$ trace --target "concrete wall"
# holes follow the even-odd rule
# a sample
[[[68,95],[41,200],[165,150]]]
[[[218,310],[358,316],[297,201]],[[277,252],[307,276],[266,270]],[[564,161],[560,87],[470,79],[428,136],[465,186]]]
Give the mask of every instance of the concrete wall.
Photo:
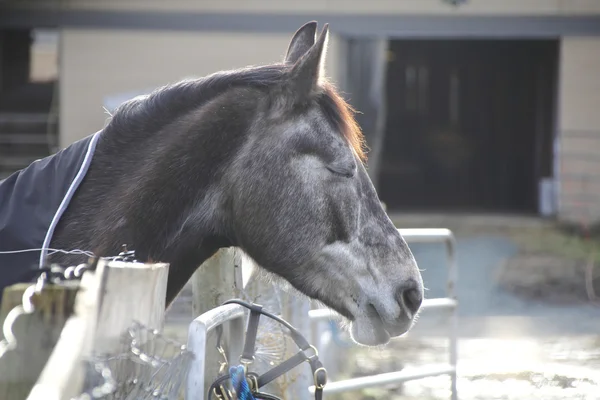
[[[58,7],[73,9],[132,10],[178,11],[189,11],[272,13],[319,13],[400,14],[412,13],[427,14],[460,14],[464,15],[485,14],[499,14],[512,15],[516,14],[539,15],[571,15],[595,13],[600,15],[600,1],[596,0],[470,0],[465,4],[457,8],[449,5],[440,0],[305,0],[301,1],[283,0],[202,0],[198,1],[184,0],[95,0],[47,0],[43,3],[38,0],[21,0],[25,4],[30,3],[37,6]]]
[[[560,146],[559,155],[560,165],[559,182],[560,186],[559,205],[560,203],[559,216],[562,220],[587,223],[600,220],[600,38],[569,37],[562,39],[560,62],[559,122]]]
[[[65,146],[102,128],[108,117],[102,108],[104,99],[108,96],[126,92],[149,89],[192,76],[203,76],[214,72],[252,65],[265,64],[282,60],[293,32],[286,34],[222,34],[152,31],[76,30],[62,30],[60,61],[60,145]],[[335,82],[338,63],[336,38],[331,36],[326,73]]]

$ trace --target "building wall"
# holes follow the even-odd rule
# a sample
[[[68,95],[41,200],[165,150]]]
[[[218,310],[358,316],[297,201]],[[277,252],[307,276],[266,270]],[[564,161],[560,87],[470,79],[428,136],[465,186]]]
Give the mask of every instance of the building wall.
[[[78,30],[66,29],[61,34],[60,75],[60,145],[65,146],[102,128],[108,117],[103,108],[105,97],[117,94],[150,89],[188,77],[200,77],[217,71],[281,61],[284,56],[292,34],[245,34],[153,31]],[[330,39],[326,71],[328,76],[335,82],[338,62],[336,39],[333,35]]]
[[[123,30],[63,29],[61,36],[60,70],[61,120],[60,144],[64,146],[103,127],[107,118],[101,105],[107,96],[151,88],[189,76],[201,76],[220,70],[277,61],[282,58],[294,28],[287,33],[262,34],[254,33],[219,33]],[[559,158],[558,195],[560,219],[578,222],[600,219],[600,164],[596,155],[600,152],[600,39],[581,37],[564,37],[561,45],[558,110]],[[535,15],[554,16],[577,15],[600,15],[600,0],[471,0],[459,7],[452,7],[439,0],[374,0],[368,1],[328,0],[283,1],[263,0],[205,0],[201,1],[179,0],[104,0],[100,1],[78,0],[49,0],[43,3],[45,7],[91,10],[159,11],[280,14],[367,14],[464,15]],[[328,60],[328,73],[336,82],[343,72],[339,54],[343,42],[336,37],[334,25]]]
[[[334,14],[347,13],[370,14],[405,14],[409,13],[430,14],[461,14],[465,15],[482,14],[499,14],[512,15],[516,14],[539,15],[570,15],[600,13],[600,2],[596,0],[468,0],[466,4],[456,8],[445,3],[441,0],[372,0],[368,1],[350,0],[310,0],[296,1],[286,0],[282,1],[268,0],[204,0],[200,1],[184,0],[94,0],[48,0],[42,3],[37,0],[21,0],[25,4],[30,3],[38,7],[42,4],[47,7],[58,7],[76,9],[124,10],[187,11],[273,13],[305,13]]]
[[[565,37],[561,43],[559,94],[559,131],[560,137],[559,160],[559,217],[563,220],[580,223],[588,223],[600,220],[600,38],[578,37]]]

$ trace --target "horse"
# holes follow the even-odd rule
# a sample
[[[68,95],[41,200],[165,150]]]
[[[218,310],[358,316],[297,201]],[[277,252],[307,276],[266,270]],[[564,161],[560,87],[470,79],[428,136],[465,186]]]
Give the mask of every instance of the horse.
[[[99,132],[60,151],[77,147],[80,155],[72,158],[85,174],[70,172],[68,178],[57,179],[58,167],[47,167],[55,161],[42,159],[38,163],[53,171],[44,183],[26,185],[27,190],[68,186],[69,191],[46,232],[42,254],[49,262],[72,265],[87,261],[87,250],[99,257],[116,256],[126,243],[140,261],[170,263],[167,286],[167,305],[171,303],[199,266],[223,247],[238,247],[262,269],[287,282],[300,293],[333,309],[349,322],[351,338],[359,345],[378,346],[411,330],[423,299],[423,280],[412,252],[386,213],[366,170],[367,144],[354,116],[356,111],[341,97],[334,85],[325,78],[324,66],[330,27],[326,23],[318,34],[315,20],[300,27],[292,37],[282,62],[217,72],[201,78],[186,79],[160,87],[149,94],[126,101],[117,108]],[[0,237],[12,237],[12,250],[20,249],[0,218]],[[85,254],[47,253],[47,249],[83,249]],[[0,253],[0,276],[17,265],[3,262]],[[35,220],[40,211],[18,213],[21,217]],[[46,198],[41,191],[33,204]],[[26,182],[26,170],[17,172]],[[13,201],[13,209],[25,202]],[[9,202],[0,198],[0,206]]]

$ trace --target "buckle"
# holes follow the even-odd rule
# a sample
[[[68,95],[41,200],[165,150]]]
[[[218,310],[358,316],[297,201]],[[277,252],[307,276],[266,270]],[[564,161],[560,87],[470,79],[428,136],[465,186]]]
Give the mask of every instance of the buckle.
[[[247,374],[246,376],[249,386],[251,392],[257,392],[259,388],[257,375],[251,374]]]
[[[221,392],[221,394],[218,393],[216,388],[213,388],[213,393],[216,398],[220,400],[233,400],[235,399],[232,393],[226,388],[221,384],[219,385],[219,389]]]
[[[325,368],[324,367],[320,367],[315,370],[313,374],[314,384],[316,389],[322,390],[324,387],[327,381],[327,372]],[[320,384],[318,377],[318,373],[322,371],[324,375],[324,382]]]
[[[219,370],[219,375],[225,374],[228,366],[228,361],[227,356],[222,346],[218,346],[220,347],[217,347],[218,352],[220,353],[224,360],[225,361],[218,361],[219,365],[220,365]]]
[[[308,348],[302,351],[304,352],[307,359],[306,361],[309,362],[313,361],[313,360],[318,358],[318,351],[316,347],[312,345],[309,345],[309,348]],[[307,350],[310,350],[308,349],[312,349],[314,354],[308,355],[306,353]]]

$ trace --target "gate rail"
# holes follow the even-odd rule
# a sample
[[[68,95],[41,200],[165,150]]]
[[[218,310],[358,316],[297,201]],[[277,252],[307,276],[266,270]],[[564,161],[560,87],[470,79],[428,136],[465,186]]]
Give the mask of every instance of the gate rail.
[[[323,393],[340,393],[387,384],[405,382],[440,375],[451,375],[451,400],[457,400],[457,377],[456,373],[457,363],[457,309],[458,303],[455,293],[455,283],[457,279],[456,243],[454,235],[449,229],[441,228],[432,229],[397,229],[408,243],[444,243],[446,247],[448,275],[446,289],[447,297],[443,298],[424,299],[421,310],[446,309],[451,311],[451,326],[449,332],[449,364],[423,366],[416,368],[411,371],[404,370],[332,382],[327,383]],[[309,317],[314,324],[324,321],[330,322],[333,315],[330,310],[323,308],[309,311]],[[314,385],[309,390],[314,394]]]
[[[452,400],[457,400],[457,378],[456,374],[457,358],[457,301],[454,288],[457,277],[457,267],[454,234],[448,229],[398,229],[400,233],[408,243],[444,243],[446,247],[448,267],[447,292],[447,297],[442,298],[424,299],[421,310],[446,309],[452,313],[451,320],[449,355],[449,364],[433,365],[416,368],[412,371],[403,370],[351,379],[338,381],[328,382],[324,389],[325,395],[329,393],[339,393],[387,384],[404,382],[433,376],[446,375],[451,375],[451,386]],[[206,341],[209,332],[218,326],[230,322],[228,358],[234,359],[241,354],[244,339],[245,325],[245,311],[242,306],[230,304],[217,307],[206,312],[193,320],[189,327],[188,348],[197,355],[188,374],[185,395],[185,399],[205,399],[204,386],[205,369]],[[329,309],[315,309],[309,311],[308,315],[313,327],[320,322],[331,321],[333,315]],[[313,393],[315,388],[311,386],[308,392]]]
[[[237,359],[241,354],[244,341],[245,323],[246,309],[240,305],[234,304],[227,304],[212,309],[204,313],[192,321],[189,327],[188,336],[188,349],[192,351],[195,356],[187,376],[185,395],[185,400],[203,400],[205,397],[205,381],[206,363],[205,356],[207,352],[206,346],[209,333],[219,326],[229,323],[230,327],[228,334],[228,339],[227,356],[228,360]]]

